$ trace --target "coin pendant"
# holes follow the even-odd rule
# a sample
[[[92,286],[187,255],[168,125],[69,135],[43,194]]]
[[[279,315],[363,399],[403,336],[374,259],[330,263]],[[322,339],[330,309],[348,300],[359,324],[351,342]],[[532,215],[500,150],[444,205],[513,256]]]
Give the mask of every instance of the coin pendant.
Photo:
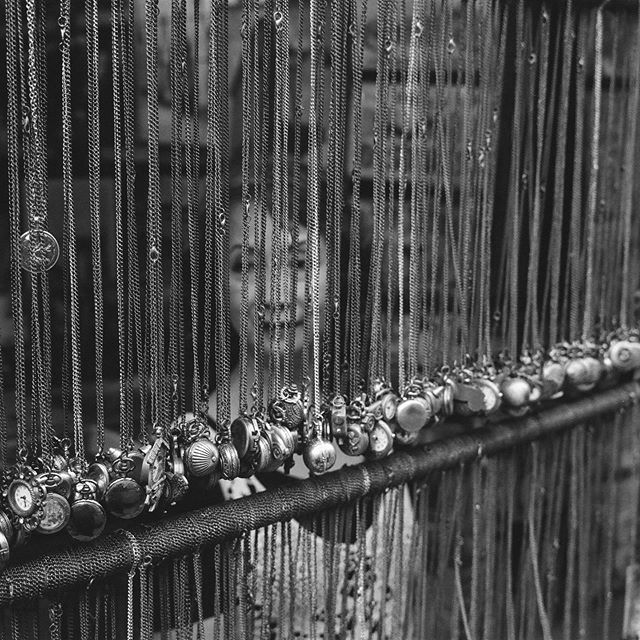
[[[59,245],[55,237],[48,231],[41,229],[37,229],[24,232],[20,238],[20,250],[21,266],[26,270],[32,273],[38,273],[50,270],[57,263],[60,252]]]

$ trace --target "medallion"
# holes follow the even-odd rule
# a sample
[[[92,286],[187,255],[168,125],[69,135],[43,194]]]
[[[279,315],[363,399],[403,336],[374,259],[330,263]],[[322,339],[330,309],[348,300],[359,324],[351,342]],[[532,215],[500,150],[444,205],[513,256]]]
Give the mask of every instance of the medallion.
[[[59,245],[55,237],[49,232],[43,229],[34,229],[23,233],[20,238],[20,252],[21,266],[26,270],[32,273],[38,273],[50,270],[57,263],[60,252]]]

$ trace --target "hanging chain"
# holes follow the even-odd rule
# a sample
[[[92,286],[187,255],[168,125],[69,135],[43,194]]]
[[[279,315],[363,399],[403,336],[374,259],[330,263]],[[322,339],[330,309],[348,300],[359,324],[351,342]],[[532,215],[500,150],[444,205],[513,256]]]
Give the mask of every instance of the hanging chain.
[[[105,425],[104,406],[103,358],[104,344],[104,322],[103,281],[101,237],[100,188],[100,138],[99,97],[99,53],[98,30],[98,0],[85,0],[88,81],[88,154],[89,190],[89,210],[91,234],[92,276],[94,300],[96,400],[97,422],[97,446],[99,451],[103,449]]]

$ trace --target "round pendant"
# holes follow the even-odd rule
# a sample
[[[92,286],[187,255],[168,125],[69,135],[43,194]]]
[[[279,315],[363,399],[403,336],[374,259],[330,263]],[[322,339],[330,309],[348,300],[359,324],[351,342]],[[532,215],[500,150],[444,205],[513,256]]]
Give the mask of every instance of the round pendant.
[[[57,533],[66,527],[70,518],[71,508],[67,499],[63,496],[57,493],[49,493],[46,498],[43,504],[43,515],[36,529],[38,533],[49,535]]]
[[[4,533],[0,532],[0,572],[5,568],[9,561],[10,557],[10,546],[9,542]]]
[[[305,464],[310,471],[315,474],[321,474],[332,468],[336,460],[336,452],[332,443],[319,437],[315,437],[306,443],[303,454],[303,459]]]
[[[496,412],[500,407],[502,399],[499,387],[491,380],[484,378],[474,379],[474,383],[483,394],[483,408],[482,413],[485,415],[489,415]]]
[[[390,453],[393,448],[393,433],[387,423],[382,420],[377,420],[369,433],[369,444],[368,457],[376,459],[385,457]]]
[[[79,541],[91,541],[98,537],[103,531],[107,522],[107,518],[105,510],[100,503],[93,499],[88,498],[75,501],[71,506],[70,518],[66,528],[70,536]]]
[[[347,455],[352,456],[358,456],[363,455],[368,450],[370,437],[368,433],[363,427],[362,423],[358,422],[349,421],[347,428],[345,437],[341,438],[337,440],[339,448]]]
[[[110,477],[109,470],[106,464],[102,462],[94,462],[88,467],[87,477],[95,481],[97,488],[97,497],[101,499],[104,495],[110,483]]]
[[[22,268],[32,273],[39,273],[50,270],[57,263],[60,252],[59,245],[55,237],[49,232],[43,229],[34,229],[23,233],[20,237],[20,256]]]
[[[240,459],[242,460],[251,455],[255,452],[260,433],[257,421],[253,418],[245,416],[241,416],[233,421],[230,428],[232,442],[237,452]]]
[[[237,451],[234,445],[230,442],[223,442],[219,445],[220,467],[221,475],[223,479],[231,480],[237,477],[240,471],[240,459]]]
[[[419,397],[411,397],[401,400],[397,406],[396,421],[401,428],[410,433],[417,432],[427,425],[432,416],[431,405],[426,399],[418,396]]]
[[[41,485],[35,486],[32,482],[19,478],[11,482],[6,491],[7,502],[15,515],[21,518],[26,518],[34,514],[38,508],[41,501],[46,495],[46,489]]]
[[[184,461],[187,472],[191,475],[197,477],[202,477],[210,474],[214,472],[218,466],[219,460],[219,454],[217,445],[207,438],[202,437],[195,440],[187,446],[184,456]]]
[[[126,477],[120,477],[111,482],[105,493],[104,501],[107,509],[112,515],[122,519],[131,519],[136,517],[141,514],[145,507],[146,495],[146,491],[133,479]]]

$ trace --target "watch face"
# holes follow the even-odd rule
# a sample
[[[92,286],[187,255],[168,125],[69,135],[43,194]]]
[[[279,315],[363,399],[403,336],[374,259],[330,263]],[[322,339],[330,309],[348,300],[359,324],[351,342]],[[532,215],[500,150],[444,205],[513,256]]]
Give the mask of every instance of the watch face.
[[[383,421],[378,420],[373,428],[369,436],[369,453],[371,457],[378,458],[386,456],[393,449],[393,434],[387,424]]]
[[[57,533],[63,529],[69,522],[71,508],[68,502],[62,495],[55,493],[49,493],[43,504],[43,516],[36,530],[37,532],[48,535]]]
[[[15,514],[22,517],[26,517],[34,513],[37,509],[37,505],[35,495],[35,490],[30,483],[21,479],[15,479],[9,486],[7,496],[8,503]]]

